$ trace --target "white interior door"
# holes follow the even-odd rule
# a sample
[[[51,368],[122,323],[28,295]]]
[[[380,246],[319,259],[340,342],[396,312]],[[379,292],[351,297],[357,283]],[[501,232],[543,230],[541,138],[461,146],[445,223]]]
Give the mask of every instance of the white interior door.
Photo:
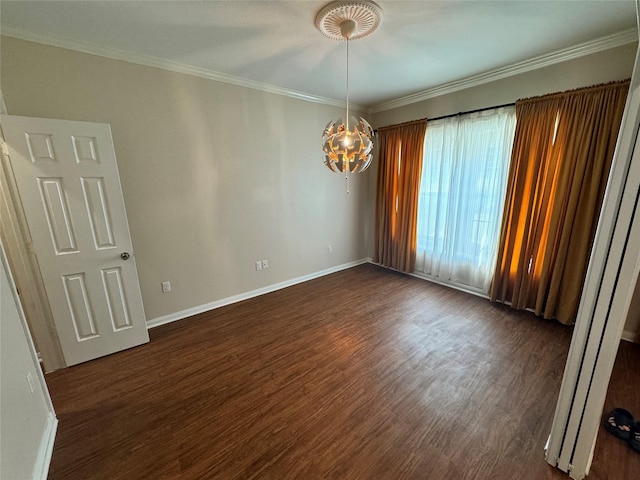
[[[108,124],[100,124],[2,115],[2,127],[16,183],[66,362],[68,366],[126,349],[149,341],[142,301],[110,128]]]

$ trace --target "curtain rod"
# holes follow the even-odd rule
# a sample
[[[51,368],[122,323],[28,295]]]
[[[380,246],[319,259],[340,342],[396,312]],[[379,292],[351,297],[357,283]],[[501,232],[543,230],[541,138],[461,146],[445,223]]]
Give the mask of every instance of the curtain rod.
[[[512,106],[514,106],[516,102],[512,102],[495,106],[487,107],[466,111],[441,116],[433,118],[425,118],[388,126],[379,127],[375,130],[376,132],[381,129],[385,129],[407,125],[422,121],[434,121],[464,115],[495,109]]]
[[[465,115],[495,109],[507,107],[511,106],[515,106],[515,102],[504,104],[495,106],[480,108],[478,109],[461,112],[456,113],[427,119],[428,121],[432,121],[450,118],[457,116]]]
[[[373,131],[377,133],[381,129],[385,129],[411,125],[417,122],[426,121],[434,121],[469,114],[500,108],[511,106],[515,106],[516,102],[513,102],[500,105],[482,108],[431,118],[425,118],[401,123],[397,124],[379,127]],[[540,96],[521,99],[518,101],[528,101],[555,96],[556,95],[565,95],[592,89],[597,88],[623,86],[631,82],[629,78],[624,80],[607,82],[588,87],[581,87],[574,89]]]

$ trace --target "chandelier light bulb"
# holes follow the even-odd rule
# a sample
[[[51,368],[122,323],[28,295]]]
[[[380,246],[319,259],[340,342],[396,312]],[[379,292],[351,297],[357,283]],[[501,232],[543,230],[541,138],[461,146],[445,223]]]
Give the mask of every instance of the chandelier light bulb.
[[[323,151],[325,155],[325,164],[332,172],[344,172],[359,173],[365,170],[370,165],[372,158],[371,151],[373,147],[373,129],[365,119],[352,118],[352,128],[348,131],[342,119],[330,122],[325,128],[323,135]]]

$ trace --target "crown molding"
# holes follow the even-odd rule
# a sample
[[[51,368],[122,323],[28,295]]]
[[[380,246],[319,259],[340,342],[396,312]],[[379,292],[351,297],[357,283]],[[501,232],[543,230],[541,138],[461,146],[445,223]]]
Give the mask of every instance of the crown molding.
[[[251,80],[206,69],[192,66],[151,56],[129,52],[124,50],[108,47],[63,36],[54,36],[33,32],[16,25],[5,23],[1,23],[1,34],[5,36],[80,52],[165,70],[238,86],[306,101],[341,108],[346,108],[345,101],[310,94],[289,89],[266,83]],[[370,108],[361,105],[350,103],[350,108],[359,111],[368,112]]]
[[[581,57],[638,41],[638,29],[630,29],[574,46],[543,55],[505,67],[455,81],[416,93],[375,105],[371,109],[372,114],[411,104],[432,98],[462,90],[530,71]]]
[[[13,24],[1,23],[1,35],[85,53],[202,78],[315,103],[346,109],[346,102],[330,98],[310,94],[184,64],[154,57],[99,45],[62,36],[54,36],[33,32]],[[416,93],[378,104],[372,107],[349,103],[353,110],[369,113],[376,113],[462,90],[523,73],[638,41],[638,32],[635,28],[620,32],[508,66],[452,82]]]

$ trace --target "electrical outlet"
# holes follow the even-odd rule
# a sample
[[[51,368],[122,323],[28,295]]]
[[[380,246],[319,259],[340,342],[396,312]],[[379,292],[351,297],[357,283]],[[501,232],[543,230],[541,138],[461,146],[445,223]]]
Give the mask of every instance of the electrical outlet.
[[[260,271],[262,268],[262,262],[260,261],[256,261],[255,263],[255,267],[257,271]]]
[[[35,386],[32,374],[30,373],[32,372],[28,372],[26,375],[26,379],[31,393],[32,395],[35,391]]]
[[[332,253],[333,251],[332,245],[328,245],[328,253]]]
[[[171,292],[171,285],[170,281],[164,281],[161,283],[162,287],[162,292],[165,293]]]
[[[262,267],[263,269],[267,269],[269,268],[268,264],[268,260],[267,259],[263,259],[265,260],[262,260]]]

